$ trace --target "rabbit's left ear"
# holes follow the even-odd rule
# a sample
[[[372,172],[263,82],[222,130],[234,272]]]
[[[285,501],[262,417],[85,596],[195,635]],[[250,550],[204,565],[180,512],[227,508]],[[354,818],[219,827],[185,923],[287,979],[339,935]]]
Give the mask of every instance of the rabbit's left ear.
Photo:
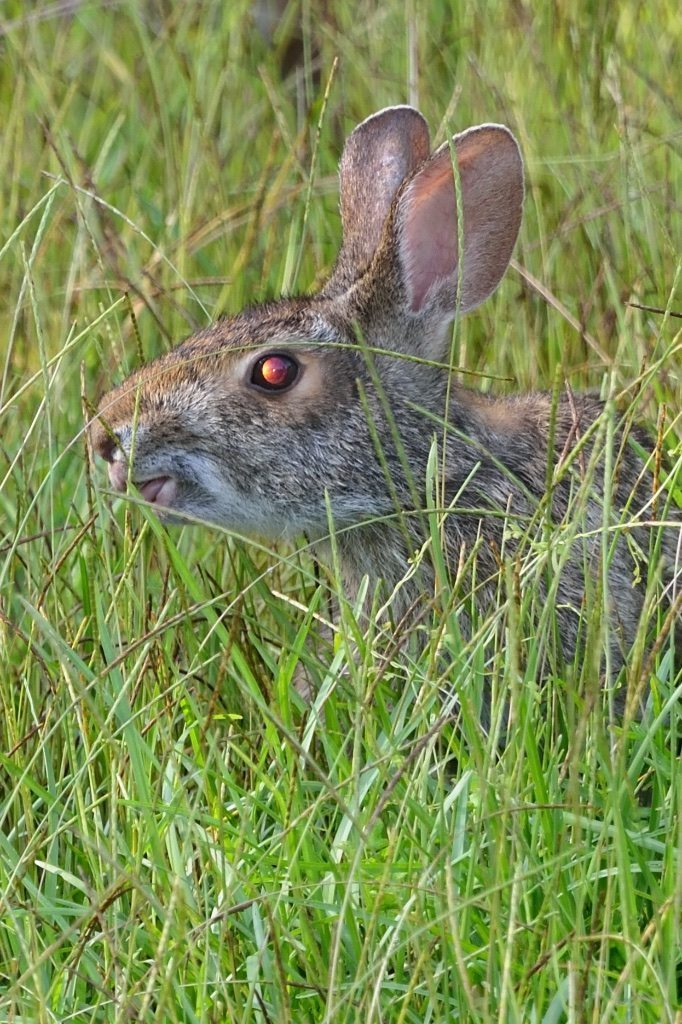
[[[461,313],[477,306],[494,291],[508,266],[520,227],[524,192],[522,159],[515,138],[505,126],[484,125],[469,129],[453,139],[463,217],[463,253],[458,253],[458,210],[451,149],[447,143],[439,148],[422,168],[418,170],[397,197],[394,210],[392,245],[400,267],[407,309],[418,314],[436,299],[447,319],[455,316],[458,280],[461,275]]]
[[[377,112],[358,125],[347,139],[339,166],[340,204],[343,233],[343,243],[333,274],[323,291],[324,295],[336,295],[346,290],[365,270],[374,255],[395,196],[402,183],[429,155],[430,147],[428,127],[422,115],[411,106],[394,106]]]

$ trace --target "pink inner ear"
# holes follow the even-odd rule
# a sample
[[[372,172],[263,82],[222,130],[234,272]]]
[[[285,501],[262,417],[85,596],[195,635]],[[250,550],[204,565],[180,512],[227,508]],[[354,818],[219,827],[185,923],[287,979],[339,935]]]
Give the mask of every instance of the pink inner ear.
[[[436,281],[454,277],[458,259],[457,236],[456,197],[452,167],[449,159],[425,169],[408,189],[402,236],[402,247],[411,311],[419,311],[428,292]]]
[[[449,318],[455,316],[458,274],[461,279],[461,313],[474,308],[495,290],[508,265],[519,230],[523,200],[523,166],[516,141],[507,129],[498,125],[485,125],[465,131],[454,139],[459,172],[464,228],[463,253],[458,252],[457,202],[450,148],[447,144],[441,147],[412,179],[397,200],[397,246],[409,308],[415,313],[421,310],[433,288],[446,281],[450,292],[442,292],[441,297]]]

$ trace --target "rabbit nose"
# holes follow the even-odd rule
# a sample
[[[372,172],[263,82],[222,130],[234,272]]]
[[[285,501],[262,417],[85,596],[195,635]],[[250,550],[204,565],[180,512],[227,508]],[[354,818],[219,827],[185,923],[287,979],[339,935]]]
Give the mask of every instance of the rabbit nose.
[[[117,439],[111,432],[106,430],[101,423],[95,421],[91,428],[91,440],[92,446],[95,452],[109,463],[113,463],[118,446]]]
[[[125,491],[127,487],[128,471],[127,466],[119,459],[110,462],[108,469],[109,480],[114,490],[121,492]]]
[[[108,462],[108,473],[111,486],[119,492],[125,491],[127,486],[128,472],[127,465],[123,458],[117,437],[110,430],[106,430],[100,422],[96,421],[93,426],[91,436],[93,449],[97,454]]]

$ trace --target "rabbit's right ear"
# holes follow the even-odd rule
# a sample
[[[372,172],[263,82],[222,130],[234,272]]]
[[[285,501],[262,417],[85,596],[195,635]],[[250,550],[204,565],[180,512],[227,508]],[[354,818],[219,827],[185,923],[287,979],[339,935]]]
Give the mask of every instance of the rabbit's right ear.
[[[495,290],[509,263],[520,227],[524,194],[523,165],[517,142],[511,132],[502,125],[489,124],[469,129],[452,139],[452,151],[448,143],[440,147],[406,184],[396,199],[387,242],[400,267],[407,308],[413,315],[440,308],[445,323],[456,315],[456,298],[459,290],[461,313],[474,308]],[[464,214],[461,229],[463,252],[459,252],[458,209]],[[453,169],[453,153],[459,182],[456,186]]]
[[[395,196],[402,183],[429,155],[430,146],[428,126],[422,115],[411,106],[397,106],[384,109],[372,115],[355,128],[347,140],[340,163],[340,208],[343,232],[343,242],[335,268],[323,291],[326,296],[336,295],[346,290],[362,273],[372,260]]]

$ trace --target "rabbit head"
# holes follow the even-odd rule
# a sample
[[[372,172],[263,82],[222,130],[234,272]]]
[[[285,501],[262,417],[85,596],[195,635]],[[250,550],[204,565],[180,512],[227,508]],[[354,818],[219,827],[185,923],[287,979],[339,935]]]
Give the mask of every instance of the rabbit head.
[[[341,251],[330,279],[317,295],[256,306],[202,331],[134,374],[102,399],[92,433],[94,449],[108,461],[111,484],[122,492],[131,481],[163,517],[191,517],[267,538],[305,534],[315,538],[328,533],[330,514],[337,529],[394,511],[396,501],[406,502],[411,481],[423,479],[432,430],[422,410],[441,412],[448,374],[436,364],[447,364],[452,318],[482,302],[496,287],[508,264],[520,225],[523,197],[523,166],[515,139],[506,127],[491,124],[469,129],[430,154],[427,124],[410,106],[381,110],[358,126],[348,138],[340,164]]]

